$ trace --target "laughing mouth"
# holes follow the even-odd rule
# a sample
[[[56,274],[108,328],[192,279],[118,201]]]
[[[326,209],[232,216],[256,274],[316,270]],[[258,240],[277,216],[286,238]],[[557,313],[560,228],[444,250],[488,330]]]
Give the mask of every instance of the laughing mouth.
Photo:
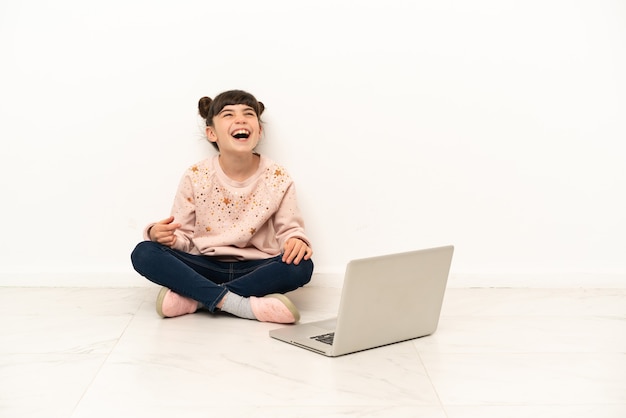
[[[250,134],[249,130],[241,129],[236,131],[231,135],[235,138],[240,139],[245,139],[249,138]]]

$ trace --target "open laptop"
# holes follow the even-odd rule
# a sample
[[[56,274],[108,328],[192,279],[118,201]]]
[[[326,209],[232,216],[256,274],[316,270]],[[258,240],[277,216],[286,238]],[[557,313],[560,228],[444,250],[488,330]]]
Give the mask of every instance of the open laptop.
[[[270,337],[331,357],[335,357],[432,334],[437,328],[453,254],[454,246],[446,246],[396,254],[353,260],[347,264],[337,318],[287,326],[269,331]]]

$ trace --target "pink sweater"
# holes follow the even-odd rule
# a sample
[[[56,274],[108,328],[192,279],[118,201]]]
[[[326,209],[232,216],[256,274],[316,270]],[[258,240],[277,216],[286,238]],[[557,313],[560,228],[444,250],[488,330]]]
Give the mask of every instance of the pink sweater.
[[[186,171],[180,182],[171,213],[177,223],[183,224],[176,232],[177,239],[174,248],[188,253],[214,256],[224,261],[263,259],[281,254],[285,241],[293,236],[299,238],[311,245],[304,231],[304,223],[297,203],[295,187],[292,179],[283,168],[267,158],[261,156],[259,168],[255,174],[243,182],[238,182],[227,177],[220,166],[217,155],[195,164]],[[144,230],[144,238],[149,239],[147,233],[152,224]]]

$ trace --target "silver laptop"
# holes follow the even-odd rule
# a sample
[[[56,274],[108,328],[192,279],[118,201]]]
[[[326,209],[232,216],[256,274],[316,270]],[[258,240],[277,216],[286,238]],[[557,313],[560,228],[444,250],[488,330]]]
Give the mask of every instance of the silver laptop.
[[[336,318],[315,322],[287,326],[269,331],[271,337],[327,356],[334,357],[421,337],[432,334],[437,329],[453,253],[453,245],[428,249],[355,260],[349,262],[346,269],[338,314]]]

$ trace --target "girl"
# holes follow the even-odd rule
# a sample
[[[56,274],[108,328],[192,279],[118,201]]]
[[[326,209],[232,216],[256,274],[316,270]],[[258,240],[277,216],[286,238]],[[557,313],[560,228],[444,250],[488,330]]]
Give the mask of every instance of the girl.
[[[233,90],[219,94],[214,100],[204,96],[199,102],[199,113],[206,120],[206,137],[218,151],[218,155],[204,160],[190,167],[183,176],[174,200],[171,216],[146,227],[143,241],[137,245],[131,256],[134,269],[154,283],[164,286],[157,297],[156,308],[160,317],[172,317],[193,313],[202,307],[212,312],[220,310],[244,318],[277,323],[296,323],[300,316],[298,310],[284,294],[308,283],[313,273],[312,250],[297,203],[294,183],[283,167],[254,151],[264,130],[260,118],[265,106],[248,92]]]

